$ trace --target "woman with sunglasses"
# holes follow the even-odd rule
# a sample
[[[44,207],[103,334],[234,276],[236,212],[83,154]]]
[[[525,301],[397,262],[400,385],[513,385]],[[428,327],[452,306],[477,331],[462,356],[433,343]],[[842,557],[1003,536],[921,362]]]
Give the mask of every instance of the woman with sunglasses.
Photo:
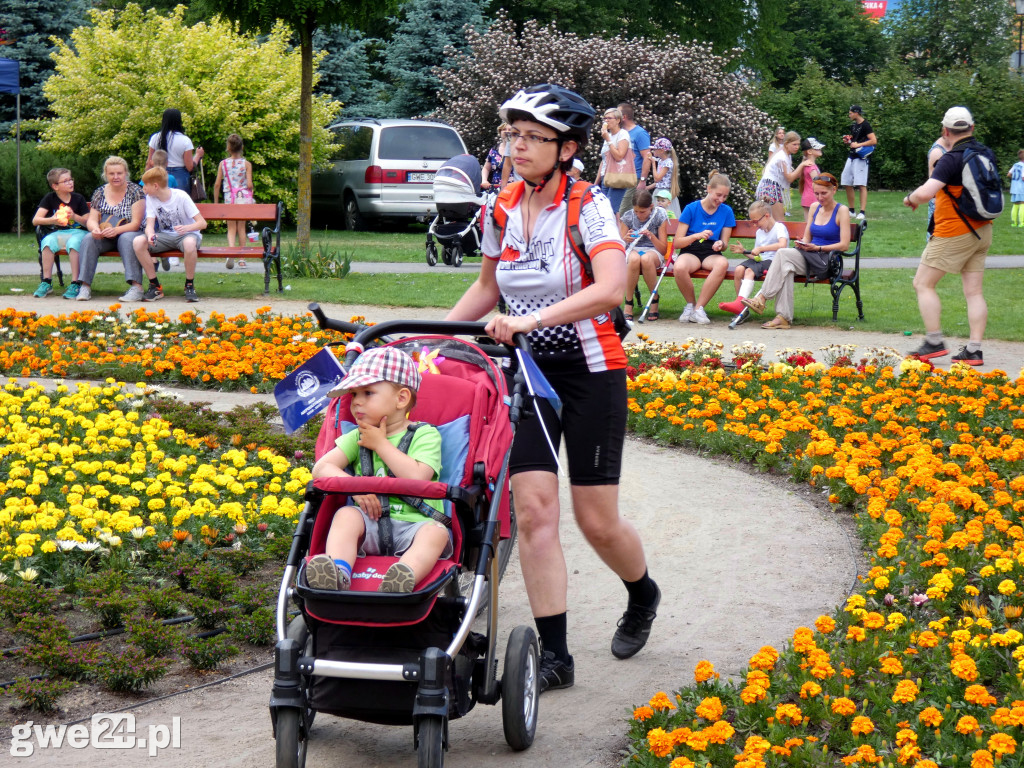
[[[484,214],[483,261],[479,276],[449,314],[447,320],[476,320],[491,312],[502,297],[510,313],[492,317],[485,331],[499,342],[511,343],[514,333],[528,333],[535,361],[564,405],[558,413],[545,398],[536,402],[537,415],[521,422],[514,437],[509,463],[519,533],[519,554],[527,593],[543,649],[539,670],[541,691],[573,686],[574,662],[567,645],[567,567],[559,536],[559,484],[557,450],[564,434],[568,460],[573,510],[578,526],[591,547],[624,582],[629,602],[611,642],[611,653],[619,659],[634,656],[647,642],[661,594],[648,572],[641,539],[633,525],[620,517],[618,489],[627,413],[626,358],[609,313],[620,304],[626,284],[626,260],[613,211],[605,195],[589,189],[582,199],[579,227],[593,275],[589,277],[567,239],[569,168],[589,139],[595,111],[581,96],[555,84],[540,84],[520,91],[502,105],[499,116],[511,126],[513,165],[524,181],[510,184]],[[494,207],[500,205],[506,217],[503,230],[494,221]]]
[[[794,316],[794,280],[796,275],[809,275],[815,279],[827,276],[835,258],[850,247],[850,212],[848,207],[834,200],[839,183],[832,174],[824,173],[813,178],[812,185],[815,202],[809,210],[804,235],[794,243],[795,247],[779,249],[765,278],[761,291],[752,298],[742,298],[741,302],[759,315],[764,312],[767,300],[774,298],[776,314],[774,319],[763,324],[762,329],[790,329]]]

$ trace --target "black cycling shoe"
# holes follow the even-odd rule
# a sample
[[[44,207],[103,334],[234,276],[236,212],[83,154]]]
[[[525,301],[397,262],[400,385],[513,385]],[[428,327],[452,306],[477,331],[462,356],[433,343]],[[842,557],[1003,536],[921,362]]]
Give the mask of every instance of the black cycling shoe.
[[[618,628],[614,634],[610,652],[617,658],[622,659],[630,658],[641,650],[648,640],[653,622],[657,615],[656,611],[660,603],[661,595],[660,589],[656,587],[656,595],[652,604],[647,607],[629,603],[625,612],[618,622]]]
[[[570,655],[568,663],[556,657],[553,652],[544,651],[540,660],[540,678],[539,687],[540,693],[549,690],[568,688],[574,686],[574,660]]]

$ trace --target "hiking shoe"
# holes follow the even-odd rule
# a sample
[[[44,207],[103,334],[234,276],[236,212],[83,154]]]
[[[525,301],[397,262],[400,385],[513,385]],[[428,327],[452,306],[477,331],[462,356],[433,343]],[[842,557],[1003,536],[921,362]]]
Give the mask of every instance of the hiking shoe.
[[[548,690],[552,690],[568,688],[574,686],[574,661],[571,655],[567,663],[557,658],[553,652],[545,651],[541,654],[540,669],[539,692],[543,693]]]
[[[711,320],[707,317],[706,311],[704,307],[696,307],[692,317],[691,322],[703,325],[711,324]]]
[[[118,300],[122,302],[135,302],[142,301],[144,296],[143,289],[139,286],[132,285]]]
[[[909,356],[915,358],[922,360],[928,360],[947,355],[948,351],[944,343],[935,344],[929,343],[926,338],[919,348],[909,353]]]
[[[72,282],[68,287],[64,293],[62,298],[66,299],[73,300],[77,298],[80,292],[81,284]]]
[[[688,303],[684,308],[684,310],[679,318],[679,323],[686,323],[691,322],[693,317],[694,311],[694,306]]]
[[[37,298],[43,298],[49,295],[53,292],[52,284],[46,281],[42,281],[32,295]]]
[[[160,260],[161,267],[166,271],[170,271],[171,266],[169,257],[163,256]]]
[[[92,299],[92,293],[91,288],[89,285],[81,284],[77,296],[75,297],[77,301],[87,301]]]
[[[958,353],[951,358],[952,363],[959,362],[974,366],[979,366],[984,365],[982,351],[970,352],[965,345]]]
[[[397,562],[390,566],[385,573],[384,578],[378,589],[379,592],[394,593],[408,593],[413,592],[416,584],[415,576],[412,568],[405,563]]]
[[[164,293],[161,286],[151,286],[145,291],[141,301],[148,302],[153,302],[164,298]]]
[[[616,658],[623,659],[630,658],[641,650],[647,642],[661,597],[660,589],[656,587],[656,594],[653,604],[645,607],[629,603],[625,612],[618,622],[618,627],[613,637],[611,648],[612,653]]]
[[[230,270],[234,268],[235,264],[235,262],[233,258],[228,258],[225,263],[225,267]]]
[[[186,285],[184,291],[184,295],[186,302],[198,302],[199,298],[196,293],[194,285]]]
[[[325,590],[349,590],[351,583],[351,579],[347,574],[340,571],[332,558],[324,553],[315,556],[309,560],[306,566],[306,580],[308,587]]]

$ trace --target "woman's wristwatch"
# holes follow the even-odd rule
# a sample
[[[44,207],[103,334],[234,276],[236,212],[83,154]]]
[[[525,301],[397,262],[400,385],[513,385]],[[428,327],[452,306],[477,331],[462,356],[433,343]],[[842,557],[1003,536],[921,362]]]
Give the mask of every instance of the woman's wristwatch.
[[[531,313],[531,317],[532,316],[536,322],[536,329],[534,330],[539,330],[544,327],[540,311],[538,310]]]

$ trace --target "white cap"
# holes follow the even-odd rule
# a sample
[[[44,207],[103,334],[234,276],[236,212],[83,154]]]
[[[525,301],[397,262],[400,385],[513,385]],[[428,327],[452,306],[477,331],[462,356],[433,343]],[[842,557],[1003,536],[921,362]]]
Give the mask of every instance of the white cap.
[[[582,161],[578,158],[574,158],[572,164],[573,168],[574,168],[582,173],[584,170],[584,165]]]
[[[973,119],[971,113],[964,107],[958,105],[947,110],[941,123],[943,127],[953,130],[966,130],[974,125]]]

